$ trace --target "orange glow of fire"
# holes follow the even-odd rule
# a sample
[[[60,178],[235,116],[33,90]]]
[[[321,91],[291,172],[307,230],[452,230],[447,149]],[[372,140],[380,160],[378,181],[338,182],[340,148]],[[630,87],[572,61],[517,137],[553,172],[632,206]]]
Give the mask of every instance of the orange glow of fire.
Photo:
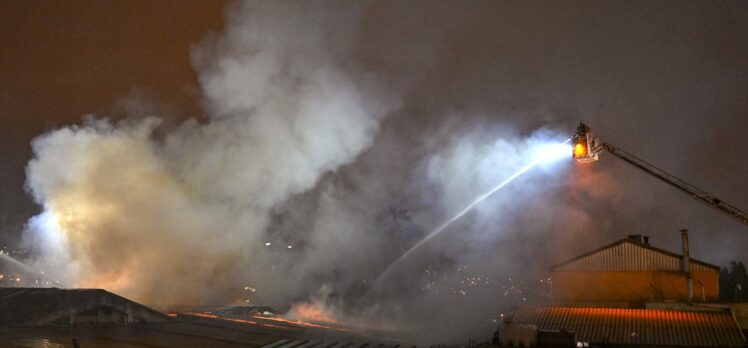
[[[580,142],[575,144],[573,154],[575,158],[578,158],[583,157],[587,155],[587,149],[585,145]]]
[[[218,319],[219,317],[216,315],[206,313],[190,312],[188,312],[184,313],[190,315],[194,316],[203,317],[214,319]]]
[[[131,283],[131,275],[125,271],[120,273],[103,273],[90,276],[81,280],[76,287],[95,288],[100,288],[115,292],[123,292]]]
[[[222,317],[217,315],[206,313],[191,312],[187,312],[183,314],[194,316],[203,317],[213,319],[223,320],[227,321],[240,323],[252,325],[259,325],[265,327],[282,329],[287,330],[293,330],[298,328],[276,325],[264,323],[260,323],[255,321],[234,318]]]
[[[183,314],[194,316],[228,321],[253,325],[258,325],[266,327],[290,330],[299,329],[298,326],[345,332],[356,332],[360,333],[360,331],[349,328],[333,326],[287,319],[278,317],[254,316],[251,317],[257,321],[241,319],[224,317],[209,313],[193,312],[186,312]],[[259,322],[262,321],[272,321],[280,323],[293,325],[297,327],[294,327],[277,325]]]
[[[296,317],[298,319],[319,322],[323,322],[340,324],[333,319],[331,314],[318,304],[312,303],[300,303],[295,305],[291,311],[293,313],[292,317]]]
[[[291,324],[302,326],[309,327],[319,328],[329,330],[333,330],[345,332],[356,332],[358,331],[348,328],[336,327],[314,323],[298,321],[286,319],[284,318],[274,317],[252,316],[253,318],[274,321]]]

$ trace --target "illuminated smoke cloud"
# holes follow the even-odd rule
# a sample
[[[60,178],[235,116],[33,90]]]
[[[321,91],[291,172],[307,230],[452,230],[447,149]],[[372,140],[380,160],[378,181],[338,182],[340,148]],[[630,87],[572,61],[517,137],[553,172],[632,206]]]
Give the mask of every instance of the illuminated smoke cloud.
[[[351,161],[371,144],[379,123],[394,105],[384,98],[376,98],[375,84],[338,67],[339,58],[348,54],[348,44],[358,15],[355,6],[317,9],[313,6],[238,3],[227,8],[227,30],[220,38],[209,38],[194,50],[193,55],[205,96],[208,122],[189,120],[158,138],[154,134],[161,120],[152,117],[115,122],[92,117],[79,126],[71,126],[51,131],[33,141],[34,158],[27,167],[27,188],[46,212],[30,221],[25,238],[37,247],[39,266],[54,272],[70,286],[102,287],[148,303],[224,303],[241,297],[244,285],[261,279],[278,251],[267,251],[263,237],[271,210],[293,196],[312,189],[321,176]],[[60,240],[54,247],[40,248],[40,239],[54,233]],[[264,286],[265,294],[275,291]]]
[[[246,303],[271,306],[304,317],[330,316],[348,322],[352,313],[366,319],[385,319],[372,326],[412,330],[438,344],[465,338],[489,339],[501,312],[546,285],[538,283],[551,265],[632,233],[647,233],[664,248],[678,251],[677,229],[689,225],[711,232],[692,236],[707,260],[717,263],[745,255],[746,235],[732,225],[722,225],[702,207],[683,204],[680,194],[608,156],[590,167],[558,162],[538,167],[491,196],[403,261],[377,290],[371,284],[390,264],[424,236],[527,163],[541,145],[566,140],[579,118],[589,122],[604,138],[679,174],[716,184],[718,192],[733,192],[746,170],[712,171],[714,181],[703,175],[710,161],[746,158],[740,150],[747,148],[733,121],[744,118],[735,57],[744,57],[744,48],[735,44],[702,56],[714,36],[735,37],[721,9],[633,9],[605,4],[585,6],[524,2],[509,3],[393,2],[356,2],[276,1],[260,3],[233,2],[226,10],[226,30],[203,41],[191,51],[202,89],[205,115],[177,125],[162,124],[160,111],[137,102],[123,104],[131,117],[89,118],[81,125],[56,129],[34,140],[34,160],[28,165],[28,190],[45,211],[27,223],[26,240],[36,250],[36,265],[69,286],[100,286],[147,303]],[[704,12],[700,35],[673,36],[673,28],[686,28]],[[701,158],[688,158],[688,152],[712,142]],[[706,134],[717,125],[734,133],[725,137],[724,129]],[[647,24],[635,31],[630,23]]]
[[[168,129],[158,117],[132,117],[117,122],[89,116],[81,125],[53,130],[33,142],[35,157],[27,168],[27,188],[45,212],[29,222],[25,238],[37,251],[36,265],[68,286],[101,287],[149,304],[258,304],[290,309],[290,317],[322,317],[357,321],[348,315],[386,319],[375,326],[389,328],[409,327],[424,334],[436,326],[441,333],[430,339],[445,339],[464,332],[454,323],[469,320],[454,307],[466,304],[441,297],[454,294],[448,283],[462,276],[457,265],[482,263],[484,258],[498,263],[489,247],[520,222],[507,218],[499,232],[492,224],[494,216],[509,217],[516,196],[539,200],[547,184],[521,191],[513,188],[479,206],[444,239],[452,242],[457,234],[461,242],[447,248],[438,240],[407,261],[373,301],[359,299],[387,266],[433,227],[531,160],[538,145],[565,139],[544,131],[528,137],[495,128],[474,129],[446,121],[448,129],[421,129],[408,134],[408,114],[401,117],[404,127],[381,122],[400,107],[401,86],[390,88],[391,76],[356,65],[351,57],[362,8],[356,2],[347,7],[276,3],[261,4],[237,3],[228,7],[226,32],[207,39],[192,51],[204,95],[205,121],[190,120]],[[497,299],[489,302],[472,301],[486,312],[495,312]],[[390,212],[403,208],[410,219],[391,218]],[[437,278],[423,272],[430,267],[439,271]],[[432,280],[436,282],[428,293],[420,290]],[[481,250],[464,253],[477,245],[485,245]],[[496,313],[478,313],[481,320]],[[485,270],[494,275],[506,269]],[[492,291],[478,297],[491,298]],[[534,231],[548,227],[540,223]]]
[[[318,292],[312,296],[308,300],[296,303],[291,307],[285,315],[287,317],[295,320],[312,321],[337,322],[340,315],[338,304],[330,303],[331,299],[330,296],[333,289],[328,285],[322,285]]]

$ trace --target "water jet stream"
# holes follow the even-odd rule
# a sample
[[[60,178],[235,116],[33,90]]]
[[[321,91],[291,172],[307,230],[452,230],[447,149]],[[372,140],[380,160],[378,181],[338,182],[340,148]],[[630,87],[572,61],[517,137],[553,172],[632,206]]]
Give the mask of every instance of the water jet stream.
[[[489,191],[479,196],[465,208],[456,214],[456,215],[439,226],[414,245],[386,268],[384,272],[377,278],[373,284],[373,288],[382,280],[386,278],[390,271],[399,263],[406,258],[421,246],[442,232],[453,223],[458,220],[477,205],[510,183],[518,177],[537,166],[541,163],[547,160],[549,156],[541,156],[541,157],[524,166],[515,173],[506,179]],[[568,139],[560,145],[565,145],[572,140]]]
[[[34,274],[34,276],[37,272],[31,267],[5,253],[1,252],[0,253],[0,258],[4,259],[14,265],[21,269],[23,271],[29,274]]]

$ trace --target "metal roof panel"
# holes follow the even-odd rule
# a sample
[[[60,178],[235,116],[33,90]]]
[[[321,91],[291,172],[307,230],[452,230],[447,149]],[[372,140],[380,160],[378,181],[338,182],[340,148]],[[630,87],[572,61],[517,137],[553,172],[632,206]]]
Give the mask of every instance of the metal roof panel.
[[[534,324],[541,330],[564,330],[576,332],[577,341],[595,343],[688,346],[711,347],[741,347],[745,339],[731,311],[680,311],[652,309],[606,308],[569,307],[550,307],[528,306],[519,308],[507,319],[513,323],[522,324]]]

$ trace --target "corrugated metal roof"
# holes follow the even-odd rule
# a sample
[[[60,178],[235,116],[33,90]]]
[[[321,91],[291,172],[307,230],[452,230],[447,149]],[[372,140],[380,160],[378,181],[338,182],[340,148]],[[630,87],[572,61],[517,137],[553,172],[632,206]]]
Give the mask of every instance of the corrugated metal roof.
[[[582,255],[552,267],[552,271],[564,272],[571,271],[603,272],[608,271],[680,271],[680,264],[682,256],[660,249],[634,242],[628,239],[624,239]],[[691,258],[690,271],[719,271],[719,267]]]
[[[353,343],[355,342],[337,341],[307,340],[302,339],[282,339],[263,346],[260,348],[399,348],[400,344],[379,344],[363,342]]]
[[[528,306],[519,308],[508,318],[511,322],[521,324],[535,324],[540,330],[566,330],[576,332],[577,342],[622,344],[690,346],[703,347],[740,347],[745,339],[732,313],[728,311],[700,312],[651,309],[558,307],[557,307]]]
[[[22,288],[0,288],[0,327],[24,326],[29,327],[51,325],[60,322],[70,322],[71,318],[80,315],[85,312],[102,308],[128,313],[128,320],[153,323],[170,322],[171,318],[162,313],[102,289],[69,289],[47,288]]]

